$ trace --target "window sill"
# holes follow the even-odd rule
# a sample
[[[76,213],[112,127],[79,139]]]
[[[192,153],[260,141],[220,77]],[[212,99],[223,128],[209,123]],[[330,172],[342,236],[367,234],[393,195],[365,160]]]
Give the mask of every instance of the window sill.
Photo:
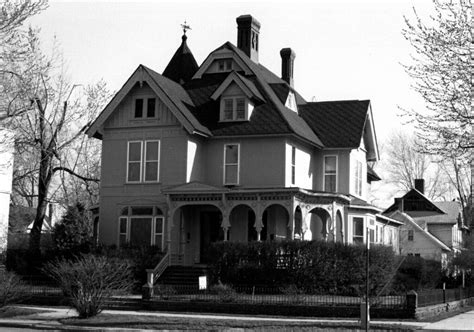
[[[125,182],[126,185],[146,185],[161,184],[161,182],[160,181],[156,181],[150,182],[152,181],[149,181],[145,182]]]

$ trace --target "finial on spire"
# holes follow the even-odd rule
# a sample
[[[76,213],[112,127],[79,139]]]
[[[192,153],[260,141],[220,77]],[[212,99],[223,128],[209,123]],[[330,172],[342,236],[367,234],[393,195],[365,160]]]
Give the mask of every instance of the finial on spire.
[[[181,24],[181,26],[183,30],[183,34],[186,35],[187,30],[191,30],[190,24],[189,26],[186,21],[185,19],[184,24]]]

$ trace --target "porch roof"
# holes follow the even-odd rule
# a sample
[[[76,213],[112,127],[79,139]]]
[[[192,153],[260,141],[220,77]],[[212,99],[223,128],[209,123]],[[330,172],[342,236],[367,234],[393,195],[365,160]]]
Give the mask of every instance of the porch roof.
[[[340,199],[348,203],[351,202],[351,197],[345,194],[314,191],[297,187],[259,187],[251,188],[229,187],[217,187],[198,182],[191,182],[189,183],[167,188],[163,190],[163,194],[174,195],[187,195],[218,194],[264,194],[275,193],[284,194],[297,195],[309,198],[319,198]]]

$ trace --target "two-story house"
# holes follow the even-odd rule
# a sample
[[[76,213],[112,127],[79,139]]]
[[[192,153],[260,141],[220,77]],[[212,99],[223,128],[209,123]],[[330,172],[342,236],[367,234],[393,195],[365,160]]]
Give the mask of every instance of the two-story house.
[[[413,188],[400,198],[396,198],[393,204],[382,213],[391,218],[403,221],[404,225],[400,227],[400,254],[405,255],[414,255],[443,262],[447,262],[450,254],[454,255],[460,251],[462,247],[463,235],[468,229],[464,224],[462,214],[462,208],[459,202],[453,201],[433,202],[424,195],[424,179],[416,179]]]
[[[168,251],[171,263],[188,265],[204,262],[206,250],[213,241],[277,241],[283,239],[321,239],[351,243],[364,242],[367,237],[371,242],[389,244],[398,249],[398,227],[403,223],[379,214],[381,210],[365,202],[371,181],[380,180],[371,167],[379,158],[370,100],[356,100],[325,102],[307,102],[294,88],[295,52],[287,47],[281,50],[281,75],[276,75],[259,62],[260,23],[249,14],[237,18],[237,46],[227,42],[217,48],[198,66],[186,42],[187,36],[183,34],[182,43],[161,75],[140,64],[87,131],[88,135],[102,140],[102,165],[99,218],[99,241],[108,244],[157,245]]]

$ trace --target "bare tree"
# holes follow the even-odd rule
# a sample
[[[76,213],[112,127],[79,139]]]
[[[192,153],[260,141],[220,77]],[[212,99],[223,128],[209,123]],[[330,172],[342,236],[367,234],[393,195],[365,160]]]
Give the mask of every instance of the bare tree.
[[[471,62],[472,26],[472,9],[471,0],[433,0],[434,8],[434,14],[427,19],[420,18],[414,8],[414,18],[411,20],[405,17],[406,26],[402,31],[403,35],[413,47],[412,62],[405,66],[406,71],[413,80],[412,88],[421,95],[425,102],[426,110],[417,110],[405,109],[405,115],[415,124],[420,141],[422,150],[426,152],[460,160],[467,162],[469,158],[469,150],[474,147],[472,135],[473,114],[471,110],[472,68]]]
[[[427,19],[420,18],[415,9],[412,21],[405,17],[406,27],[401,31],[414,50],[412,57],[412,63],[405,66],[406,71],[413,80],[412,88],[424,98],[426,110],[418,110],[404,109],[404,115],[415,125],[420,144],[420,151],[435,155],[441,159],[444,170],[449,179],[450,184],[456,188],[459,199],[463,207],[464,217],[467,222],[472,222],[469,214],[472,194],[472,187],[468,187],[471,181],[468,168],[472,160],[472,150],[474,146],[473,133],[473,119],[474,115],[471,108],[472,88],[472,51],[473,47],[472,28],[472,5],[471,0],[433,0],[434,14]]]
[[[72,162],[71,158],[79,158],[87,145],[77,146],[76,141],[83,139],[83,133],[102,107],[109,94],[104,83],[100,82],[93,86],[83,87],[69,83],[61,53],[56,47],[50,56],[42,52],[36,31],[30,30],[28,35],[29,53],[24,59],[20,66],[26,68],[34,68],[35,70],[21,72],[21,77],[17,82],[19,88],[11,90],[7,96],[11,101],[16,100],[20,103],[29,103],[30,110],[11,113],[4,121],[9,129],[15,131],[15,148],[22,154],[17,158],[23,162],[15,164],[14,186],[25,181],[20,189],[14,188],[15,192],[30,200],[28,204],[32,204],[36,209],[36,215],[30,235],[29,249],[34,254],[39,254],[40,248],[41,232],[48,203],[53,199],[56,193],[53,189],[56,175],[66,174],[71,175],[86,183],[91,182],[98,182],[98,178],[80,174],[76,163]],[[13,69],[17,69],[17,63],[11,63]],[[31,184],[31,190],[27,186]]]
[[[384,161],[381,166],[383,167],[386,173],[386,182],[392,184],[401,191],[405,192],[413,188],[415,179],[425,179],[425,195],[433,200],[443,200],[452,199],[452,188],[449,184],[436,158],[431,155],[420,152],[420,145],[416,137],[401,131],[397,132],[393,132],[384,145],[384,152],[385,156]]]

